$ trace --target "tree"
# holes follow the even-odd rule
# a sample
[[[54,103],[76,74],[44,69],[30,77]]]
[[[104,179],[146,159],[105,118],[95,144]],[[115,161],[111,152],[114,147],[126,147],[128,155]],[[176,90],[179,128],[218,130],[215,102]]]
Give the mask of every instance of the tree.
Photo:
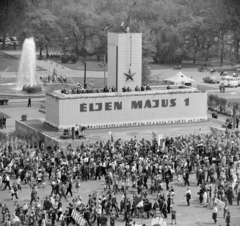
[[[93,12],[91,8],[87,8],[82,5],[79,3],[74,2],[70,2],[70,4],[63,7],[60,14],[59,22],[61,25],[64,32],[64,36],[69,38],[70,42],[74,43],[74,47],[76,55],[79,56],[81,55],[85,57],[86,53],[93,52],[92,44],[94,39],[94,37],[96,34],[95,30],[96,28],[97,20],[98,16]]]
[[[59,35],[60,29],[57,23],[57,17],[52,14],[48,9],[40,8],[32,8],[27,14],[27,19],[25,22],[25,29],[21,32],[25,39],[26,38],[30,36],[34,36],[36,41],[37,48],[39,48],[40,54],[40,60],[42,57],[42,52],[45,47],[48,51],[49,44],[50,46],[52,41],[53,44],[57,36]]]
[[[178,63],[182,61],[182,56],[183,58],[184,52],[183,43],[180,37],[176,28],[172,26],[168,27],[165,27],[159,31],[159,32],[156,36],[156,45],[157,51],[154,57],[154,61],[158,63],[167,63],[176,62]]]
[[[19,30],[17,29],[21,29],[22,22],[28,5],[26,1],[24,0],[1,0],[0,3],[0,33],[2,34],[3,38],[3,42],[2,49],[5,49],[5,39],[8,33],[14,34]]]
[[[147,59],[143,59],[142,64],[142,85],[146,85],[150,82],[151,78],[151,68],[149,66],[149,61]]]
[[[156,51],[155,38],[155,34],[153,30],[147,25],[145,21],[141,21],[139,22],[138,22],[135,29],[133,28],[134,31],[140,33],[142,33],[142,56],[145,58],[152,57],[155,55]]]

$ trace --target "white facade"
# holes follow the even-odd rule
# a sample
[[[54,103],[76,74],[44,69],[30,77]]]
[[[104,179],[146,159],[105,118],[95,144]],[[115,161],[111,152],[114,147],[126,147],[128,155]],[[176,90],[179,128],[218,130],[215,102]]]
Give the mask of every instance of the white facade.
[[[118,92],[122,92],[122,88],[125,86],[126,88],[129,87],[133,90],[135,89],[136,85],[141,86],[142,70],[142,33],[108,33],[108,87],[116,87]],[[133,77],[132,75],[133,81],[130,79],[127,80],[127,76],[123,73],[128,73],[130,68],[131,74],[135,74]]]
[[[187,92],[183,90],[175,90],[175,92],[171,91],[155,90],[156,91],[123,93],[101,93],[65,95],[56,90],[53,94],[46,94],[46,123],[59,129],[74,127],[76,124],[92,128],[120,127],[125,126],[150,125],[155,124],[178,123],[207,121],[207,93],[199,92]]]

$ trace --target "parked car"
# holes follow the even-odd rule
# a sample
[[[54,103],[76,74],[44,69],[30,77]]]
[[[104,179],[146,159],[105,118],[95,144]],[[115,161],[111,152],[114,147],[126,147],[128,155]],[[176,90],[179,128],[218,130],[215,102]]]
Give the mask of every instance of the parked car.
[[[4,97],[0,97],[0,104],[5,105],[7,105],[9,100],[8,98]]]
[[[220,83],[221,81],[222,85],[223,83],[225,87],[238,87],[238,83],[239,84],[237,79],[231,76],[222,76],[221,79]]]
[[[10,44],[10,39],[6,37],[5,40],[5,45],[7,48]],[[3,44],[3,37],[0,37],[0,46],[4,45]]]
[[[17,37],[12,36],[11,38],[10,36],[10,46],[14,46],[14,43],[17,47],[19,44],[19,40],[18,42]]]
[[[208,77],[204,77],[203,80],[205,83],[219,83],[220,81],[220,79],[215,76],[206,76]]]
[[[239,87],[240,85],[240,77],[238,76],[234,76],[233,74],[234,79],[237,80],[238,84]]]

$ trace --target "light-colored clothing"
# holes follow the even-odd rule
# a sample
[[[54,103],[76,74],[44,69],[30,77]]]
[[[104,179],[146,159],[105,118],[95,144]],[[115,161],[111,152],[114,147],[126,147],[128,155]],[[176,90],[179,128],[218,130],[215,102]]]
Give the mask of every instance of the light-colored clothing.
[[[218,211],[218,209],[216,205],[213,209],[213,213],[217,213]]]

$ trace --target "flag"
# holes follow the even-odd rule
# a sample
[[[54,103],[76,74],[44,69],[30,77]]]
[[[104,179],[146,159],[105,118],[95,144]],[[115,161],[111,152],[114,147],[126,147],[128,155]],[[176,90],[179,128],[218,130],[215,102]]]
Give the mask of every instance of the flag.
[[[70,142],[66,148],[67,149],[71,149],[72,147]]]
[[[111,132],[111,142],[114,142],[113,135]]]
[[[108,30],[112,27],[110,25],[106,25],[104,28],[104,33],[107,34]]]
[[[129,33],[130,33],[130,29],[131,19],[131,11],[133,6],[136,5],[136,1],[130,8],[129,14],[126,20],[121,23],[121,26],[124,32]]]
[[[80,225],[78,226],[88,226],[88,224],[84,217],[82,217],[82,216],[79,212],[74,209],[72,211],[71,217],[72,215],[72,217],[76,222],[76,223]]]
[[[130,32],[130,28],[131,16],[131,7],[129,13],[129,14],[126,20],[122,22],[121,26],[124,32],[129,33]]]
[[[152,144],[153,142],[153,141],[157,140],[157,134],[154,132],[152,132]]]
[[[137,197],[135,201],[136,205],[136,207],[140,207],[138,208],[143,207],[143,201],[142,197]]]

